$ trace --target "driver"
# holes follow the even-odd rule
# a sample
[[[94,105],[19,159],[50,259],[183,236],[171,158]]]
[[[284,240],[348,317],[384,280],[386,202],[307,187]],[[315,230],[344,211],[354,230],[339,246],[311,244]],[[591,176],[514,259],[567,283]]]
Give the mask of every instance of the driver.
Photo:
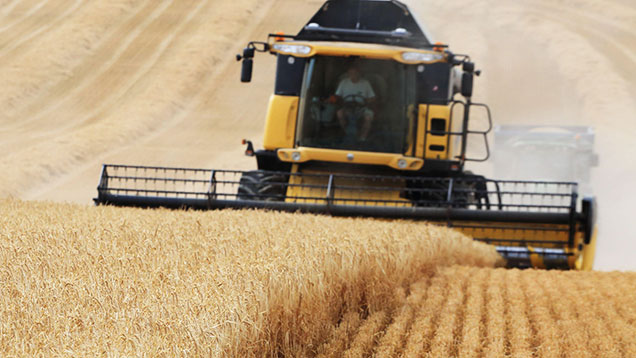
[[[352,64],[347,71],[347,75],[339,84],[335,93],[335,101],[345,104],[336,113],[340,125],[347,135],[355,134],[357,131],[357,123],[360,118],[363,118],[363,122],[360,135],[359,140],[364,141],[367,139],[374,116],[374,112],[369,107],[375,99],[375,94],[369,81],[361,77],[360,70],[356,64]]]

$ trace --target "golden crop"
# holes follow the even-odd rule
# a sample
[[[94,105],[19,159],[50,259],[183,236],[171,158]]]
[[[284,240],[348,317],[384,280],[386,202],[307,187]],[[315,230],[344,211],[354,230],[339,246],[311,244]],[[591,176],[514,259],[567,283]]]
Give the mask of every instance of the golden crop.
[[[405,221],[381,221],[255,211],[198,212],[127,209],[24,202],[3,199],[0,204],[0,356],[107,356],[331,357],[636,357],[636,274],[492,269],[499,259],[494,250],[447,229]]]
[[[493,248],[477,243],[455,232],[422,223],[334,218],[319,216],[252,211],[197,212],[125,209],[106,207],[87,208],[82,206],[2,200],[0,206],[0,355],[49,356],[83,356],[108,355],[265,357],[270,356],[312,356],[329,341],[333,352],[349,351],[346,356],[370,355],[375,336],[369,334],[383,330],[407,295],[405,290],[423,277],[429,276],[440,266],[459,264],[491,267],[498,258]]]
[[[636,357],[636,273],[569,272],[530,270],[526,271],[458,266],[442,267],[430,277],[426,277],[410,286],[410,294],[402,299],[402,304],[393,311],[392,318],[385,318],[385,311],[373,312],[365,321],[355,314],[353,320],[357,329],[347,329],[350,344],[339,345],[340,351],[333,350],[330,341],[320,348],[321,357],[343,357],[361,351],[355,342],[365,342],[365,354],[354,356],[393,357],[528,357]],[[385,324],[377,324],[379,315]],[[336,333],[331,340],[336,341],[340,339]],[[341,327],[335,326],[334,332],[342,331]]]

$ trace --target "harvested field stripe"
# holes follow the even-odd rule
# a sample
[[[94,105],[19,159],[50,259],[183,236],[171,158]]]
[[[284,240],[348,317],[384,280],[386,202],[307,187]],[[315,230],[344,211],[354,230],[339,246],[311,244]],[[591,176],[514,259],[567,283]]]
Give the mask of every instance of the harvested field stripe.
[[[450,351],[452,357],[457,357],[459,350],[459,342],[461,342],[463,335],[464,327],[466,319],[466,314],[468,298],[468,287],[473,278],[474,272],[475,270],[472,268],[468,270],[464,269],[465,273],[464,281],[462,285],[462,301],[459,306],[456,313],[456,318],[455,323],[452,334],[453,334],[453,339],[451,342]]]
[[[13,45],[21,39],[30,35],[30,34],[48,26],[51,19],[57,19],[57,15],[61,12],[61,9],[71,8],[75,6],[70,4],[74,1],[78,5],[75,0],[66,0],[58,1],[51,0],[45,1],[34,8],[23,18],[20,21],[0,30],[7,33],[0,38],[0,48],[4,51],[14,49]]]
[[[347,358],[365,357],[369,355],[373,348],[375,342],[377,338],[382,332],[387,323],[388,317],[385,311],[379,311],[381,312],[376,312],[370,315],[360,327],[360,328],[352,342],[350,348],[343,353],[342,357]]]
[[[616,302],[619,315],[627,322],[631,325],[636,326],[636,283],[633,277],[625,277],[619,273],[612,273],[613,278],[611,279],[598,280],[602,292],[621,292],[621,294],[605,295],[609,300]]]
[[[427,295],[426,299],[418,311],[409,334],[403,355],[403,357],[412,358],[421,357],[424,352],[428,351],[430,344],[430,339],[435,329],[436,324],[439,317],[439,312],[445,301],[448,294],[448,278],[442,273],[445,271],[438,271],[432,279]]]
[[[561,356],[559,345],[559,333],[557,329],[557,323],[551,308],[550,298],[545,293],[541,285],[537,282],[535,270],[529,270],[524,272],[520,277],[521,285],[525,298],[528,303],[528,316],[530,320],[530,324],[536,334],[534,345],[537,357],[542,358],[556,358]]]
[[[471,269],[471,278],[466,293],[467,297],[464,318],[464,323],[462,328],[461,339],[458,351],[458,357],[465,358],[474,358],[479,356],[481,352],[481,345],[483,325],[484,299],[486,286],[491,270],[475,269]]]
[[[457,326],[461,327],[465,294],[469,270],[456,266],[445,270],[445,277],[451,281],[449,288],[449,294],[440,313],[440,318],[436,325],[436,329],[433,337],[431,341],[431,348],[428,355],[434,357],[449,357],[455,355],[454,349],[455,335]]]
[[[530,347],[533,334],[527,313],[527,300],[521,287],[520,278],[521,274],[519,270],[514,269],[506,272],[506,305],[508,308],[506,314],[506,323],[509,334],[508,339],[510,343],[510,356],[521,358],[531,358],[533,355]]]
[[[579,300],[571,300],[565,296],[562,279],[558,279],[557,273],[549,272],[541,272],[537,271],[537,276],[541,278],[545,290],[544,292],[551,302],[557,319],[557,327],[561,337],[560,341],[564,343],[564,357],[577,357],[575,358],[592,357],[587,346],[589,338],[585,331],[580,329],[580,323],[573,307]]]
[[[486,291],[486,300],[487,304],[486,317],[486,329],[487,335],[485,341],[484,357],[488,358],[503,357],[505,354],[506,334],[505,314],[504,310],[505,308],[503,296],[503,288],[505,276],[505,270],[501,269],[496,269],[492,273],[488,282],[488,287]]]
[[[592,343],[596,344],[598,353],[602,353],[603,357],[636,357],[636,328],[627,324],[624,318],[618,314],[613,299],[608,299],[605,295],[598,291],[599,281],[597,276],[595,280],[580,279],[576,279],[576,291],[581,293],[577,295],[579,300],[590,303],[592,307],[585,307],[581,310],[585,311],[586,319],[592,322],[588,328],[591,330]],[[568,281],[568,285],[574,284]]]
[[[633,338],[636,337],[636,327],[630,325],[623,320],[622,320],[620,316],[614,315],[612,314],[611,328],[604,331],[604,335],[608,335],[607,331],[612,336],[616,338],[616,340],[621,346],[619,349],[622,354],[622,357],[636,357],[636,339]]]
[[[118,67],[139,57],[139,51],[149,47],[148,39],[155,38],[154,34],[157,30],[152,28],[153,24],[157,25],[162,16],[167,17],[176,12],[170,9],[176,6],[174,1],[170,0],[155,1],[151,0],[145,0],[142,6],[137,7],[126,14],[122,20],[101,38],[85,61],[81,62],[77,67],[69,70],[74,74],[73,78],[66,78],[34,100],[32,104],[16,114],[17,117],[25,117],[29,120],[8,123],[4,128],[28,129],[32,127],[31,123],[58,111],[66,105],[71,106],[77,110],[82,109],[74,107],[85,96],[94,96],[98,94],[91,94],[91,86],[96,87],[100,84],[104,85],[117,78],[114,74],[122,69]],[[165,33],[169,33],[170,23],[168,22],[162,25]],[[121,67],[128,71],[133,71],[128,67]],[[67,82],[73,82],[73,87],[69,86]],[[79,78],[81,82],[76,82],[75,77]]]
[[[92,7],[82,14],[87,17],[95,17],[97,11],[101,11],[103,17],[109,22],[100,25],[106,30],[101,32],[100,36],[96,39],[87,36],[79,39],[81,42],[92,41],[91,49],[85,54],[82,62],[64,70],[74,75],[70,77],[65,76],[50,88],[41,92],[20,108],[11,116],[3,119],[7,122],[1,129],[20,129],[33,127],[31,123],[57,112],[66,104],[71,102],[88,90],[86,83],[95,82],[94,78],[123,61],[122,55],[131,44],[170,4],[164,0],[161,4],[154,0],[144,0],[143,4],[133,4],[121,15],[114,17],[112,11],[121,11],[114,7]],[[0,55],[0,65],[11,64],[12,56],[5,61],[4,55]],[[86,25],[82,27],[85,32],[89,33],[96,30]],[[45,109],[50,112],[42,113]],[[16,122],[15,118],[21,119]]]
[[[617,285],[613,287],[609,286],[608,290],[610,292],[618,290],[618,292],[625,292],[625,295],[618,295],[620,299],[616,301],[617,305],[620,309],[621,316],[632,326],[636,327],[636,284],[634,279],[630,280],[626,276],[625,278],[620,278],[616,281]],[[609,281],[608,279],[603,281]]]
[[[65,11],[61,12],[54,20],[48,20],[44,23],[37,23],[39,26],[28,33],[23,34],[7,46],[3,48],[3,52],[1,53],[1,57],[8,56],[15,56],[19,52],[21,48],[24,49],[26,43],[35,37],[43,33],[68,20],[68,17],[77,12],[80,8],[86,4],[86,2],[81,0],[76,0],[72,6],[64,6],[60,8],[65,8]]]
[[[94,90],[88,90],[72,100],[70,107],[79,111],[71,116],[72,120],[67,120],[63,117],[51,116],[52,120],[33,125],[47,131],[53,136],[59,132],[54,143],[61,143],[55,153],[66,152],[68,161],[81,162],[88,158],[87,151],[99,151],[95,146],[83,146],[80,141],[93,137],[95,133],[114,128],[122,128],[120,138],[110,138],[121,143],[122,138],[128,136],[128,138],[146,135],[148,131],[142,127],[153,128],[163,125],[163,121],[155,117],[146,117],[146,122],[139,119],[133,122],[121,117],[109,122],[101,120],[118,106],[108,106],[118,101],[123,102],[133,97],[130,91],[142,91],[147,89],[149,73],[157,69],[156,65],[161,61],[169,46],[177,36],[183,36],[183,30],[198,16],[202,16],[199,10],[210,5],[210,0],[205,0],[191,4],[173,0],[170,7],[174,9],[167,12],[154,21],[149,29],[150,33],[147,37],[138,39],[133,43],[139,43],[125,51],[127,61],[134,61],[138,57],[140,66],[118,66],[100,75],[101,80],[94,84]],[[46,149],[52,142],[34,140],[32,145],[26,145],[10,153],[1,163],[23,162],[22,157],[30,157],[38,153],[44,156],[52,155],[53,151]],[[53,174],[44,172],[42,167],[32,167],[31,169],[46,175]],[[26,170],[23,174],[33,180],[37,175]],[[183,98],[183,105],[191,102],[193,97]],[[112,87],[118,90],[105,93],[103,89]],[[87,107],[81,103],[97,103],[97,105]],[[64,174],[63,170],[56,167],[56,174]],[[127,125],[131,125],[128,130],[123,130]],[[19,180],[18,185],[25,183]],[[65,123],[57,123],[58,119]],[[106,146],[105,141],[100,143]],[[78,137],[83,139],[76,141]]]
[[[4,17],[10,17],[10,13],[15,9],[18,4],[23,4],[27,1],[21,0],[8,0],[3,2],[2,6],[0,9],[0,14]]]
[[[29,4],[35,2],[35,0],[31,1],[31,2],[23,0],[15,0],[13,4],[10,4],[7,8],[3,9],[3,13],[5,16],[13,19],[13,21],[2,22],[5,25],[0,28],[0,32],[4,32],[19,24],[33,15],[51,0],[41,0],[38,2],[29,6]],[[21,14],[17,17],[16,14],[8,14],[11,12]],[[20,7],[16,6],[20,4]]]
[[[616,338],[611,334],[605,334],[613,331],[613,322],[606,320],[606,314],[609,310],[609,307],[604,307],[602,312],[598,312],[597,304],[592,304],[593,307],[584,307],[579,304],[575,304],[574,307],[582,326],[587,327],[588,335],[589,339],[588,344],[595,356],[602,356],[606,358],[617,358],[622,357],[616,343]],[[568,279],[564,280],[564,287],[567,296],[571,301],[576,302],[582,298],[588,290],[583,287],[581,277],[576,275],[567,274]],[[590,297],[588,302],[597,302],[597,297]]]
[[[132,57],[142,59],[144,63],[134,69],[133,74],[128,80],[128,85],[113,98],[111,103],[115,103],[127,97],[134,88],[137,83],[148,78],[152,70],[156,68],[166,54],[179,37],[183,37],[189,34],[187,30],[195,23],[197,18],[202,16],[203,9],[210,6],[211,0],[201,0],[196,2],[189,7],[179,6],[176,10],[168,11],[155,21],[152,25],[154,25],[150,30],[154,29],[153,33],[156,42],[146,50],[135,53]],[[99,110],[95,109],[86,115],[85,122],[92,120],[91,115],[101,116],[108,112],[108,108],[104,109],[104,106],[100,106]],[[171,21],[172,26],[167,31],[163,28]],[[173,20],[175,16],[175,12],[179,13],[178,20]],[[175,1],[177,4],[181,1]]]
[[[405,343],[405,337],[413,322],[414,314],[419,307],[426,296],[429,280],[425,279],[417,282],[411,286],[410,295],[407,297],[405,305],[398,310],[395,318],[387,329],[385,334],[380,340],[374,355],[375,358],[389,358],[397,356],[400,354]]]
[[[69,98],[73,108],[81,108],[77,103],[99,103],[87,112],[80,115],[76,121],[55,129],[55,133],[64,133],[81,126],[85,126],[91,122],[103,116],[105,111],[113,108],[113,104],[125,98],[131,89],[139,82],[148,78],[148,74],[157,64],[177,36],[182,35],[181,30],[185,27],[199,14],[201,9],[209,4],[209,0],[198,1],[190,7],[178,0],[171,0],[168,6],[142,32],[137,35],[123,53],[121,59],[134,64],[134,66],[111,66],[105,71],[97,76],[91,85],[98,90],[83,91],[81,96]],[[99,91],[105,84],[109,88],[119,88],[116,92],[103,93]],[[121,76],[122,69],[130,75]],[[50,110],[42,113],[50,113]]]
[[[359,312],[349,312],[344,315],[340,324],[336,327],[334,329],[328,342],[320,347],[318,353],[317,358],[340,357],[343,351],[348,348],[348,345],[354,333],[358,328],[361,321]]]

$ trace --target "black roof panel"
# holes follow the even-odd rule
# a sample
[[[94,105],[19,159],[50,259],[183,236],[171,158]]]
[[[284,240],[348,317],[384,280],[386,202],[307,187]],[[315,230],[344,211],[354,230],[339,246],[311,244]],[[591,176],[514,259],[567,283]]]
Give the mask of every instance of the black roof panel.
[[[360,42],[399,45],[409,47],[426,47],[432,44],[415,20],[407,6],[395,0],[327,0],[295,38],[299,40]]]

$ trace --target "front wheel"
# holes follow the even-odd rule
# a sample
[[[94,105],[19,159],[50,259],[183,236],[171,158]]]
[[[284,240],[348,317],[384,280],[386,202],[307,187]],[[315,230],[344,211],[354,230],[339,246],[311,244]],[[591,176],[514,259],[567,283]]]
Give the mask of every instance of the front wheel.
[[[444,207],[461,208],[465,209],[473,207],[490,210],[491,206],[488,193],[487,185],[487,181],[484,177],[472,174],[471,172],[465,172],[463,176],[442,178],[430,177],[416,178],[407,180],[407,185],[406,198],[410,199],[415,206],[426,207]]]
[[[269,172],[258,170],[243,173],[240,179],[237,195],[238,200],[278,201],[284,201],[286,193],[288,176],[282,173]]]

